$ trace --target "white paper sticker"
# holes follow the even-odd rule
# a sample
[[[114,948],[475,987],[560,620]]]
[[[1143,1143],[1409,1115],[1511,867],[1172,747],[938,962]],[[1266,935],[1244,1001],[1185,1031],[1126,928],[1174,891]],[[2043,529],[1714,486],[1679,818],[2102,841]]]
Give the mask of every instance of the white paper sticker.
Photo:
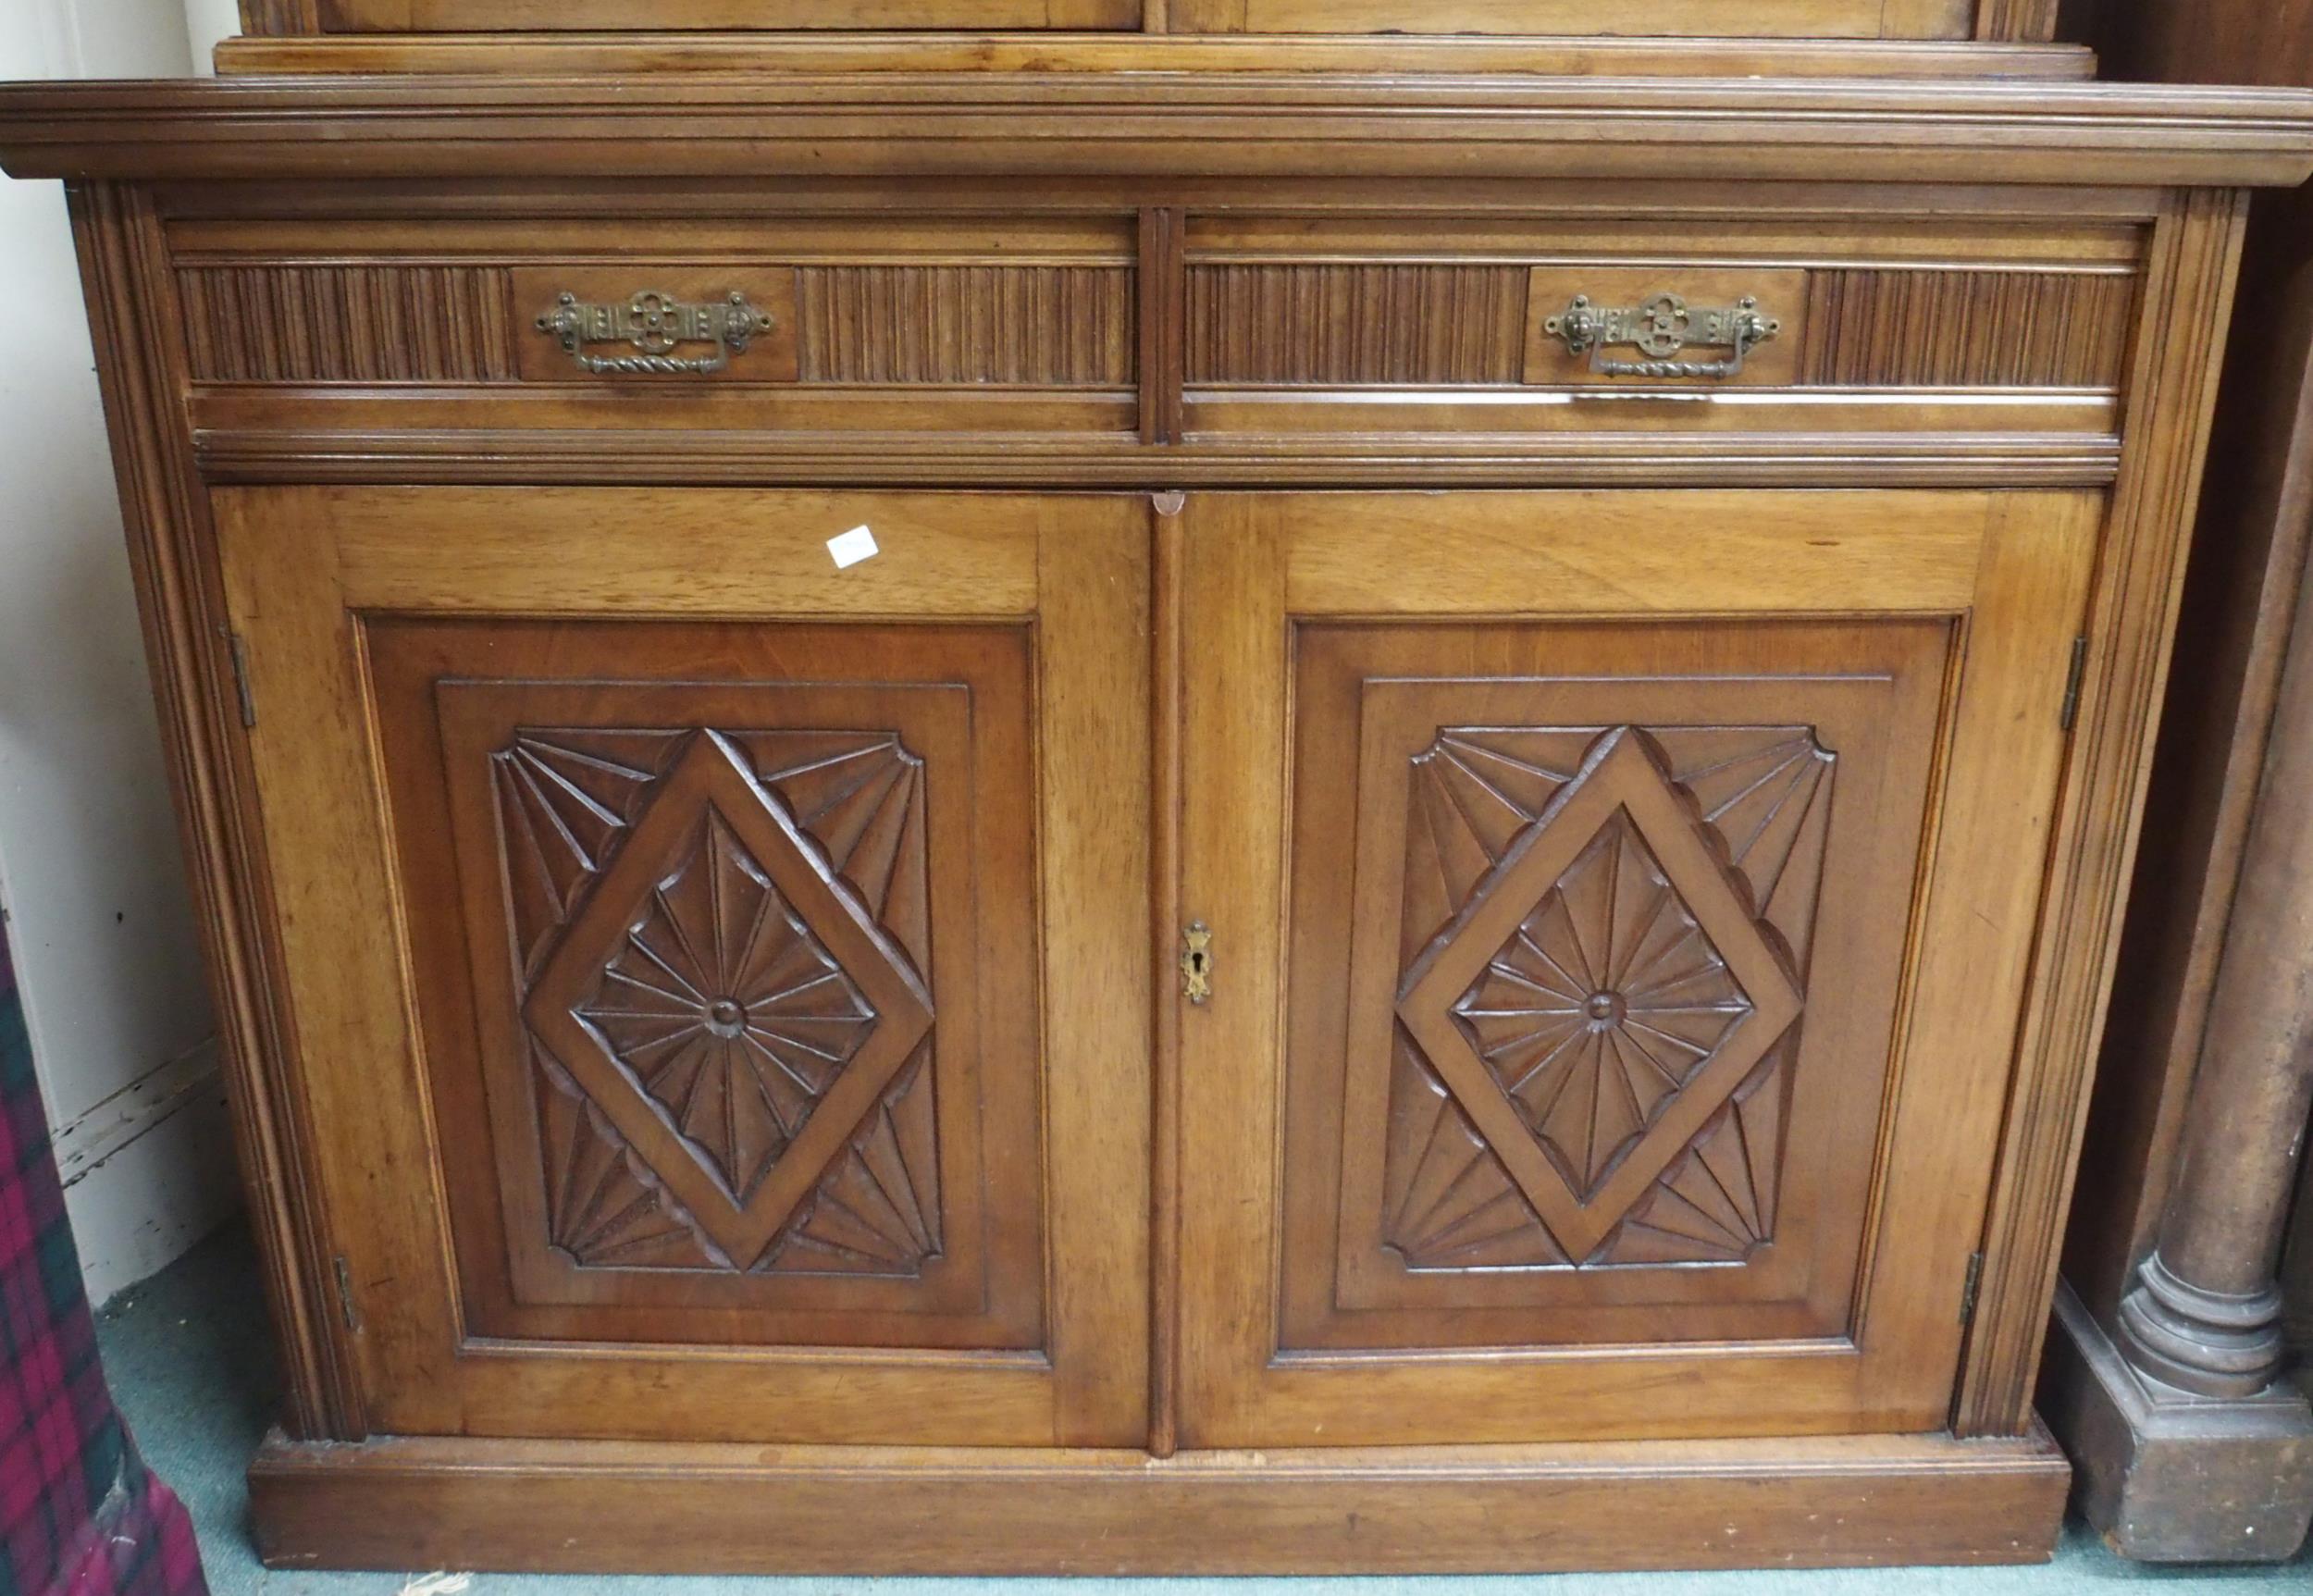
[[[837,569],[844,569],[876,555],[880,550],[869,527],[861,525],[828,540],[826,546]]]

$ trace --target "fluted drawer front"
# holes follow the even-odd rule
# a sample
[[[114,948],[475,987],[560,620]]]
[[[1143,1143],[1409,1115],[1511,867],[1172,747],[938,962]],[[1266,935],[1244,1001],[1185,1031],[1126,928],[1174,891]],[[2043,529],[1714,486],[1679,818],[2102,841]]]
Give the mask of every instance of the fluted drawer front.
[[[535,433],[573,469],[625,480],[637,470],[673,476],[658,436],[712,435],[724,449],[860,449],[867,438],[1138,439],[1140,406],[1138,254],[1133,214],[971,217],[901,209],[752,212],[746,193],[714,202],[638,196],[625,218],[409,202],[369,216],[181,216],[167,224],[185,372],[197,425],[219,449],[287,439],[300,451],[338,452],[340,440],[424,437],[430,450],[489,433],[494,459],[521,454]],[[572,434],[628,434],[593,449]],[[876,458],[910,457],[904,441]]]
[[[1122,388],[1133,382],[1133,272],[1127,266],[834,266],[807,267],[798,273],[801,379],[810,382],[971,385],[1064,388]]]
[[[1197,265],[1188,273],[1188,381],[1194,386],[1497,386],[1594,380],[1588,360],[1542,331],[1578,294],[1618,307],[1673,292],[1697,309],[1753,296],[1780,325],[1744,375],[1787,387],[2117,389],[2121,378],[2137,279],[2127,272],[1692,266],[1426,265],[1378,263]]]
[[[357,266],[266,264],[184,266],[177,276],[191,376],[198,382],[380,383],[407,382],[492,383],[514,380],[517,358],[504,269],[397,263]]]
[[[1344,220],[1217,214],[1191,219],[1184,254],[1184,433],[1193,438],[1430,435],[1663,435],[1694,439],[1853,433],[2103,438],[2117,434],[2143,279],[2144,233],[2122,226],[1987,224],[1920,217],[1861,228],[1835,220],[1665,217],[1642,222],[1429,217]],[[1676,204],[1699,209],[1708,196],[1681,193]]]
[[[1807,313],[1812,335],[1805,344],[1800,380],[1835,386],[1989,386],[2117,389],[2121,380],[2137,284],[2133,275],[2113,273],[2021,272],[1853,269],[1815,272],[1809,285]]]
[[[719,267],[647,263],[507,267],[451,266],[411,262],[353,266],[273,264],[187,266],[179,272],[192,377],[202,383],[478,384],[585,380],[589,375],[536,325],[567,291],[588,304],[623,304],[641,294],[663,294],[684,303],[715,303],[737,292],[772,320],[765,338],[713,375],[724,380],[837,385],[1122,389],[1134,381],[1132,268],[1122,266],[864,265],[791,267],[746,263]]]
[[[1110,482],[1136,469],[1123,457],[1174,442],[1277,452],[1315,437],[1416,450],[1440,438],[1510,439],[1509,456],[1555,451],[1645,456],[1650,439],[1738,459],[1814,439],[1930,439],[1900,446],[1954,459],[2037,439],[2073,477],[2109,472],[2121,422],[2148,237],[2140,225],[2023,218],[1764,218],[1678,214],[1717,201],[1687,194],[1641,224],[1556,216],[1341,217],[1217,210],[1045,214],[1004,201],[983,212],[828,212],[591,223],[568,217],[194,218],[171,225],[187,377],[210,447],[241,451],[316,431],[365,439],[493,432],[501,459],[529,432],[713,431],[724,450],[866,450],[876,463],[1042,436],[1063,456],[1097,439]],[[655,457],[656,438],[584,455],[567,437],[553,447],[607,475]]]
[[[1526,271],[1514,266],[1223,264],[1193,266],[1188,275],[1187,380],[1194,385],[1263,384],[1501,384],[1519,381],[1527,301]]]

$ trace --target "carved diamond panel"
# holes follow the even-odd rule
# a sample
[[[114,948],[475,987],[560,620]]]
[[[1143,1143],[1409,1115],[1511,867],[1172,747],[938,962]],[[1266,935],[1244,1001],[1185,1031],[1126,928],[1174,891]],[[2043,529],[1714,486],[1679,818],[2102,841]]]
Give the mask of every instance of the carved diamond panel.
[[[546,736],[524,733],[491,759],[504,855],[503,866],[520,965],[526,980],[534,980],[550,937],[559,931],[582,894],[624,836],[644,795],[680,737],[680,734],[601,732],[571,728]]]
[[[1429,1269],[1509,1268],[1569,1262],[1511,1177],[1400,1025],[1392,1045],[1392,1111],[1381,1235],[1384,1242],[1412,1268]]]
[[[595,1267],[730,1268],[732,1264],[645,1164],[635,1158],[572,1078],[535,1045],[532,1050],[547,1172],[547,1224],[550,1243],[579,1262]]]
[[[1413,764],[1404,927],[1405,957],[1384,1171],[1383,1238],[1416,1269],[1556,1263],[1655,1263],[1738,1258],[1772,1235],[1783,1103],[1827,829],[1833,758],[1802,728],[1448,728]]]
[[[888,732],[554,731],[521,733],[493,759],[517,960],[531,978],[523,1015],[533,1034],[551,1241],[582,1266],[913,1273],[939,1251],[936,1131],[929,1061],[929,947],[921,763]]]
[[[1618,810],[1452,1008],[1490,1070],[1577,1196],[1585,1200],[1754,1008],[1625,810]]]
[[[745,1204],[873,1031],[877,1017],[859,989],[787,902],[719,812],[709,810],[694,844],[673,873],[653,886],[647,906],[589,996],[574,1011],[711,1166],[734,1201]]]

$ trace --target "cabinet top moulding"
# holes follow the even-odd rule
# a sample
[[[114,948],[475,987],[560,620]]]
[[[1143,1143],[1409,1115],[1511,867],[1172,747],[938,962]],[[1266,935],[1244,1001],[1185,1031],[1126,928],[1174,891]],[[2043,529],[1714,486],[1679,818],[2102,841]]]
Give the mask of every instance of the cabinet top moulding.
[[[0,88],[0,166],[17,177],[100,179],[299,178],[621,177],[709,171],[771,177],[840,175],[1154,177],[1260,176],[1655,178],[2116,185],[2294,186],[2313,175],[2313,93],[2056,83],[1588,79],[1392,74],[980,72],[676,74],[557,78],[414,76],[19,84]]]

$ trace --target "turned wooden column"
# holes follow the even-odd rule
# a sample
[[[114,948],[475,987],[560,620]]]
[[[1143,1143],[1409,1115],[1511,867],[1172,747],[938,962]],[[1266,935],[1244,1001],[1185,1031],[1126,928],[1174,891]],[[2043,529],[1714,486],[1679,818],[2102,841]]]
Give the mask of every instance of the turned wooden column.
[[[2294,835],[2306,830],[2307,676],[2313,674],[2313,625],[2297,623],[2313,523],[2313,191],[2261,195],[2251,216],[2241,289],[2134,882],[2088,1124],[2039,1403],[2075,1466],[2074,1501],[2083,1516],[2125,1556],[2159,1562],[2285,1561],[2313,1526],[2313,1407],[2294,1386],[2269,1381],[2278,1349],[2271,1281],[2273,1241],[2304,1107],[2306,893],[2313,870]],[[2097,46],[2109,78],[2313,85],[2313,0],[2065,0],[2065,35]]]
[[[2245,1396],[2268,1387],[2285,1356],[2277,1264],[2313,1096],[2313,583],[2302,591],[2231,925],[2224,946],[2175,1182],[2156,1242],[2120,1312],[2120,1343],[2132,1362],[2155,1379],[2207,1396]]]

